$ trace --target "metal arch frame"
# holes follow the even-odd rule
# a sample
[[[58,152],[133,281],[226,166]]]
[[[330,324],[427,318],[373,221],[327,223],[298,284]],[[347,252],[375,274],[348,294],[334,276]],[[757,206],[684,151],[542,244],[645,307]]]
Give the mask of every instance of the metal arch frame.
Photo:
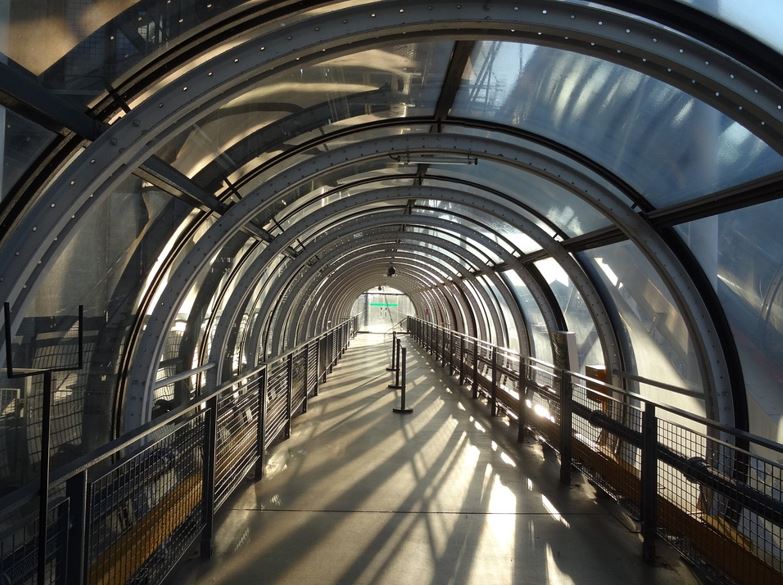
[[[237,284],[235,294],[249,294],[260,274],[266,275],[269,262],[291,242],[300,237],[304,232],[314,228],[336,212],[353,208],[358,205],[364,205],[373,201],[388,201],[392,189],[398,191],[403,188],[394,187],[363,193],[341,200],[312,213],[293,225],[267,247],[255,260],[245,273],[241,282]],[[542,290],[527,274],[527,269],[513,259],[510,255],[506,254],[505,261],[510,261],[520,277],[531,290],[549,327],[555,331],[553,308],[558,306],[545,301],[545,286]],[[454,191],[450,199],[469,206],[474,206],[475,196]],[[494,242],[484,239],[482,243],[497,255],[503,257],[504,250]],[[434,198],[436,190],[442,197],[445,192],[442,188],[419,188],[418,193],[424,192]],[[236,307],[226,314],[235,315],[238,311],[238,304],[246,301],[237,299],[237,303],[229,301],[229,306]],[[401,199],[408,199],[410,187],[405,187]],[[307,245],[316,245],[326,234],[322,234]],[[504,213],[515,213],[510,208],[503,208]],[[462,232],[468,239],[471,233]],[[341,225],[351,225],[349,221]],[[459,194],[459,199],[454,198]],[[211,359],[215,359],[214,354]]]
[[[470,311],[472,315],[476,315],[476,308],[471,305],[483,303],[487,301],[476,298],[472,291],[467,289],[464,281],[453,281],[458,289],[470,306]],[[290,309],[287,311],[288,315],[297,314],[306,314],[305,308],[313,297],[311,294],[300,294],[295,309]],[[444,293],[435,285],[419,291],[423,294],[443,295]],[[301,291],[307,291],[320,286],[318,282],[311,279],[310,284]],[[491,313],[487,312],[481,312],[482,320],[481,322],[482,332],[487,331],[483,321]],[[455,305],[459,305],[459,298],[450,291],[445,292],[456,299]],[[486,291],[483,287],[478,287],[476,292],[480,295]]]
[[[286,274],[281,276],[278,282],[283,281],[281,287],[289,288],[294,286],[294,278],[307,282],[308,278],[315,278],[319,269],[331,262],[335,262],[348,255],[365,255],[381,247],[383,252],[387,251],[390,245],[395,246],[395,257],[406,257],[412,253],[418,257],[435,258],[447,265],[455,272],[448,280],[453,280],[464,272],[463,267],[450,257],[437,250],[414,245],[403,245],[401,241],[413,238],[399,238],[393,242],[389,242],[390,237],[384,236],[385,241],[369,245],[370,238],[363,238],[363,248],[347,251],[338,248],[325,256],[321,256],[318,263],[301,269],[301,278],[298,273],[300,269],[292,264]],[[489,276],[507,302],[511,302],[510,308],[520,339],[525,335],[523,350],[528,350],[528,329],[521,312],[514,302],[510,292],[496,273],[490,272]],[[291,303],[287,298],[287,292],[280,293],[269,294],[270,299],[274,299],[270,303],[277,301],[277,307],[271,309],[267,321],[271,324],[274,320],[274,313],[280,314],[287,320],[290,315],[298,313],[291,311]],[[272,347],[279,347],[279,335],[275,335],[272,340]],[[472,265],[479,260],[471,254],[471,257],[464,256]],[[290,331],[286,341],[289,345],[294,342],[290,330],[286,327]],[[457,323],[456,312],[452,310],[453,321]],[[468,278],[477,279],[476,275]],[[314,273],[309,277],[306,273]]]
[[[426,218],[425,224],[430,227],[441,227],[446,228],[468,239],[473,238],[487,247],[490,251],[514,263],[513,257],[497,243],[458,224],[454,224],[444,219],[418,215],[410,216],[405,216],[399,216],[399,222],[416,227],[416,222],[411,220],[415,218]],[[338,230],[334,233],[326,234],[315,239],[309,247],[319,243],[319,250],[326,246],[341,245],[344,238],[350,239],[353,233],[367,227],[367,221],[379,221],[379,218],[384,217],[385,213],[374,213],[366,219],[359,218],[347,226],[338,226]],[[415,238],[424,241],[431,241],[436,238],[427,234],[397,232],[386,232],[387,236],[399,239],[404,237],[408,239]],[[454,255],[459,255],[459,251],[454,248],[454,244],[446,240],[437,243],[445,249],[454,250]],[[517,270],[524,282],[528,280],[524,267],[520,268],[519,263],[515,263]],[[383,221],[382,225],[397,225],[396,219],[388,223]],[[325,244],[320,243],[327,237],[333,239]],[[525,320],[520,308],[520,319]],[[542,313],[546,312],[546,307],[542,307]],[[523,330],[526,336],[530,332]],[[478,256],[474,258],[479,262]]]
[[[718,335],[702,297],[679,260],[654,229],[642,218],[622,204],[602,182],[592,177],[585,179],[568,167],[557,171],[558,179],[567,177],[565,186],[575,192],[574,186],[581,178],[577,194],[611,218],[634,242],[657,270],[670,289],[691,331],[701,356],[702,379],[713,392],[711,396],[715,401],[707,407],[712,412],[718,411],[716,417],[722,420],[731,419],[733,415],[733,399],[726,363]],[[471,148],[464,147],[455,140],[447,146],[433,147],[432,143],[445,142],[446,135],[387,137],[385,143],[403,141],[410,144],[408,151],[416,151],[415,143],[423,151],[427,151],[427,143],[432,150],[446,150],[477,153],[487,156],[487,146],[494,142],[471,138]],[[520,162],[519,147],[495,143],[494,159],[503,162]],[[370,142],[356,145],[354,150],[360,152]],[[559,161],[550,161],[550,165],[557,167]],[[563,265],[562,259],[552,254]],[[541,153],[533,152],[533,158]],[[549,180],[555,180],[550,172]],[[546,246],[542,241],[538,241],[539,245]],[[543,166],[538,159],[537,166]],[[497,152],[504,153],[498,158]],[[528,166],[533,164],[528,158]],[[612,367],[611,360],[606,361]]]
[[[381,242],[375,237],[372,242],[367,238],[363,238],[361,247],[345,250],[338,247],[327,250],[323,247],[307,256],[302,255],[301,261],[290,263],[282,274],[276,279],[275,286],[266,297],[259,311],[262,316],[260,320],[265,322],[265,328],[257,333],[263,337],[265,344],[270,343],[273,348],[280,348],[280,338],[287,326],[287,320],[291,314],[290,305],[299,295],[296,290],[297,285],[306,285],[299,288],[299,293],[304,290],[309,278],[315,278],[333,263],[341,261],[347,256],[358,259],[370,256],[376,257],[380,253],[386,254],[388,265],[388,249],[393,246],[396,248],[395,257],[412,257],[421,258],[423,254],[414,252],[402,254],[399,246],[388,236],[384,235]],[[433,266],[442,278],[452,278],[461,267],[452,259],[446,259],[445,255],[438,251],[432,251]],[[305,265],[311,258],[318,257],[315,263]],[[339,271],[339,266],[334,266],[333,273]],[[278,325],[272,334],[272,327],[274,323]]]
[[[388,247],[395,246],[394,258],[404,257],[411,252],[420,258],[428,255],[420,250],[387,241],[385,242],[368,246],[365,238],[361,248],[348,250],[338,248],[325,255],[319,254],[319,259],[317,263],[307,267],[291,264],[283,275],[278,279],[279,287],[274,294],[268,295],[268,302],[262,308],[262,314],[266,314],[267,330],[264,335],[267,336],[272,323],[280,318],[275,315],[282,315],[284,319],[292,314],[288,303],[284,301],[288,290],[279,294],[279,288],[287,289],[294,286],[294,279],[300,279],[298,272],[302,269],[301,278],[308,278],[307,273],[317,277],[317,271],[331,262],[336,262],[349,255],[356,257],[367,255],[371,250],[377,250],[378,246],[382,246],[388,262]],[[429,250],[429,256],[451,269],[442,271],[441,278],[453,279],[464,271],[464,267],[452,258],[436,250]],[[282,328],[278,328],[271,341],[273,347],[279,347]],[[455,322],[457,315],[453,315]],[[302,262],[308,260],[304,257]],[[292,342],[288,337],[287,342]]]
[[[338,285],[338,283],[323,286],[317,298],[318,303],[310,313],[303,314],[310,325],[316,331],[323,328],[327,322],[327,318],[332,315],[336,315],[336,303],[348,296],[356,297],[360,292],[368,290],[372,286],[377,285],[378,278],[383,276],[384,270],[367,266],[355,282],[344,282],[335,291],[333,287]],[[405,283],[407,278],[409,288],[415,287],[422,276],[422,272],[418,268],[414,268],[398,282]],[[427,295],[419,295],[422,304],[433,314],[440,310],[439,304]],[[416,295],[412,293],[411,298],[415,299]],[[354,294],[345,292],[350,289]]]
[[[496,36],[568,48],[625,64],[682,88],[752,129],[774,148],[782,149],[783,119],[779,110],[781,89],[715,49],[672,30],[667,30],[628,15],[593,7],[541,0],[514,7],[512,2],[490,10],[484,1],[464,0],[457,11],[436,11],[440,15],[458,14],[459,20],[433,20],[434,5],[452,6],[450,2],[433,0],[426,5],[412,5],[398,0],[371,7],[378,17],[368,23],[366,8],[360,6],[310,19],[234,48],[180,76],[175,88],[171,83],[108,129],[54,181],[35,208],[44,211],[51,203],[60,204],[59,212],[28,214],[4,242],[0,256],[9,259],[9,271],[18,278],[0,282],[0,296],[14,302],[14,314],[23,315],[29,289],[57,253],[56,246],[49,247],[51,235],[56,233],[60,246],[71,238],[70,217],[84,211],[92,194],[100,195],[135,167],[159,137],[173,134],[192,121],[191,114],[198,109],[206,114],[272,70],[303,59],[306,63],[314,53],[321,58],[354,51],[359,47],[400,38],[434,37],[448,32],[450,36]],[[601,15],[601,25],[597,27],[595,17]],[[33,250],[22,258],[21,250]],[[41,231],[31,229],[40,223]]]
[[[337,268],[330,272],[333,282],[325,283],[323,287],[316,287],[322,289],[322,295],[332,295],[339,294],[331,289],[335,287],[341,287],[343,281],[341,274],[349,269],[353,269],[355,275],[365,269],[371,272],[385,275],[386,263],[381,251],[367,256],[357,257],[346,263],[344,267]],[[432,282],[427,280],[431,275],[427,272],[428,266],[425,262],[417,258],[406,258],[400,264],[400,274],[414,276],[418,284]],[[442,313],[441,318],[448,323],[455,317],[452,304],[447,298],[440,298],[439,302],[431,304],[432,308]],[[417,295],[415,289],[409,289],[410,294]],[[375,279],[376,286],[379,280]],[[302,314],[307,314],[305,309]],[[323,307],[317,310],[323,311]]]
[[[321,305],[314,307],[309,316],[311,323],[316,327],[323,326],[324,320],[330,306],[342,303],[346,305],[353,302],[361,290],[357,291],[357,286],[344,279],[335,280],[325,285],[323,293],[327,300]],[[369,282],[377,283],[379,278],[383,278],[385,271],[385,263],[381,260],[371,258],[359,261],[352,265],[357,273],[367,275]],[[439,315],[438,321],[445,323],[449,321],[446,317],[446,308],[453,308],[448,295],[441,293],[422,295],[427,301],[427,305],[434,315]],[[427,275],[427,264],[419,263],[407,265],[406,272],[412,274]],[[363,289],[368,290],[364,281]]]
[[[405,135],[362,142],[324,153],[282,172],[230,208],[201,239],[169,282],[169,289],[159,298],[159,306],[147,323],[146,338],[153,342],[140,343],[137,351],[142,354],[133,361],[153,362],[158,352],[159,341],[152,332],[160,333],[168,327],[168,313],[180,305],[182,291],[188,288],[188,282],[203,266],[210,254],[210,249],[221,245],[230,234],[274,201],[285,196],[286,192],[325,171],[347,166],[359,160],[382,158],[394,152],[424,152],[443,151],[468,152],[541,174],[581,196],[595,192],[594,198],[626,210],[636,221],[642,221],[610,192],[606,193],[606,185],[589,175],[585,176],[535,148],[528,151],[517,145],[509,145],[481,138],[441,135]],[[592,315],[602,341],[605,362],[611,371],[624,371],[622,355],[602,299],[598,296],[591,282],[571,256],[544,231],[530,220],[518,216],[517,221],[525,232],[559,262],[580,291]],[[134,400],[144,400],[140,386],[149,386],[151,374],[131,369],[131,394]],[[494,208],[508,211],[508,207],[482,200],[477,207],[491,213]],[[472,207],[477,206],[476,200],[460,193],[460,201]],[[511,265],[516,261],[507,253],[503,259]],[[352,197],[354,203],[365,194]],[[451,193],[451,197],[458,196],[444,189],[441,194]],[[433,187],[426,187],[433,192],[439,192]]]
[[[427,234],[412,234],[405,232],[394,233],[383,232],[369,235],[363,238],[364,242],[393,239],[398,242],[409,240],[411,244],[422,242],[427,242],[441,247],[456,254],[459,250],[457,246]],[[301,289],[301,293],[298,300],[293,300],[287,308],[281,308],[281,312],[288,315],[301,314],[303,310],[303,305],[311,296],[310,291],[316,284],[312,278]],[[476,332],[475,311],[468,300],[468,296],[464,287],[460,286],[461,282],[453,281],[462,298],[453,294],[457,301],[457,305],[461,307],[463,314],[469,314],[473,322],[468,323],[470,332]],[[428,253],[434,252],[433,248],[423,248]],[[340,245],[338,241],[334,240],[336,245]],[[289,336],[288,343],[293,342]]]
[[[313,295],[305,304],[313,305],[311,309],[301,312],[306,318],[302,319],[300,327],[312,328],[316,330],[324,325],[325,316],[328,312],[328,307],[344,298],[347,303],[360,293],[378,284],[379,280],[385,278],[385,267],[376,265],[371,261],[365,261],[357,281],[341,279],[320,280],[315,283],[314,290],[319,291],[320,297]],[[422,270],[419,266],[409,266],[405,273],[401,273],[403,278],[407,278],[410,283],[409,288],[405,290],[414,298],[418,297],[422,299],[424,305],[432,315],[440,315],[444,303],[448,303],[448,299],[439,295],[435,295],[416,293],[416,288],[422,284],[430,281],[431,275],[426,270]]]
[[[21,287],[27,285],[27,282],[31,282],[35,280],[34,275],[38,273],[31,271],[27,272],[23,271],[16,272],[13,268],[10,273],[21,275],[18,280],[10,285],[9,288],[14,294],[5,296],[14,300],[15,305],[20,305],[25,302],[21,293]],[[37,250],[32,256],[32,258],[26,258],[25,261],[34,266],[38,257],[39,253],[43,253],[41,265],[45,266],[51,256],[48,251],[44,253],[45,247],[42,240],[40,245],[31,244],[29,245]],[[8,251],[10,255],[13,251],[13,242],[9,248],[3,247],[3,250]],[[772,134],[773,138],[777,138],[780,134],[776,129]],[[71,176],[77,176],[71,173],[71,169],[69,168],[64,175]],[[0,258],[5,259],[11,256],[6,256],[0,253]],[[62,230],[54,230],[50,233],[60,233]],[[95,152],[95,149],[89,148],[89,152]],[[49,230],[44,229],[44,233],[49,232]],[[62,200],[67,202],[67,197]],[[109,166],[106,168],[118,168]],[[72,205],[69,209],[75,209]],[[46,197],[48,199],[49,193],[47,193]],[[128,124],[132,123],[133,120],[128,122]],[[146,128],[148,132],[150,132],[149,128]],[[115,153],[113,154],[123,154],[125,153]],[[108,178],[108,174],[103,176]],[[93,184],[97,185],[99,183],[95,182]],[[127,124],[122,125],[127,127]],[[736,114],[734,117],[736,120]],[[138,125],[142,127],[142,124]],[[59,185],[64,183],[58,183]],[[41,268],[42,271],[45,268]],[[63,238],[64,240],[68,238]]]

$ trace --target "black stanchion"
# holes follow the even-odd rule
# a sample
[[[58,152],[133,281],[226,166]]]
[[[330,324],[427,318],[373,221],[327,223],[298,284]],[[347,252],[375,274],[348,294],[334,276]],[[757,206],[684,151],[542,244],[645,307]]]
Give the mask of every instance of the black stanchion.
[[[396,353],[396,368],[394,369],[395,373],[395,380],[393,384],[389,384],[388,387],[390,389],[401,389],[400,380],[400,360],[401,344],[401,340],[397,339],[396,342],[396,352],[393,351],[393,355]]]
[[[406,408],[406,369],[407,355],[406,357],[407,348],[401,348],[401,362],[397,362],[399,367],[401,365],[402,376],[401,385],[401,403],[400,408],[393,408],[393,412],[400,414],[409,414],[413,412],[414,409]]]
[[[393,331],[392,347],[391,356],[391,366],[386,368],[386,371],[395,371],[397,367],[395,358],[396,346],[397,343],[396,338],[396,333],[397,332]]]

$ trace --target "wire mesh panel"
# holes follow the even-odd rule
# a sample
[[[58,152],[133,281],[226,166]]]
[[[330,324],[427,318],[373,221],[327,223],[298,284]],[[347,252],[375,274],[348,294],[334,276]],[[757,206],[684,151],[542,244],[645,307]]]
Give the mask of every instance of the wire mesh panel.
[[[311,341],[307,347],[308,356],[307,363],[308,366],[307,371],[307,391],[308,395],[313,392],[317,384],[318,375],[317,368],[317,359],[318,345],[317,341]]]
[[[306,396],[306,374],[307,376],[306,366],[307,354],[306,349],[298,351],[294,354],[292,361],[292,397],[294,410],[298,409],[303,403]]]
[[[658,434],[661,445],[665,446],[662,459],[658,466],[659,528],[665,538],[689,557],[703,561],[705,567],[729,576],[740,583],[757,584],[780,583],[783,570],[783,516],[781,502],[783,471],[779,464],[707,434],[698,432],[676,421],[658,419]]]
[[[570,373],[572,400],[574,407],[572,422],[572,436],[574,448],[574,457],[579,468],[595,482],[620,499],[637,515],[641,504],[641,483],[642,454],[640,448],[606,426],[606,420],[621,425],[625,430],[641,433],[643,412],[642,405],[623,394],[621,399],[616,398],[619,394],[609,385],[588,377]]]
[[[288,419],[287,379],[288,369],[287,359],[283,359],[271,364],[268,368],[267,391],[266,438],[266,446],[270,446],[284,429]]]
[[[6,585],[35,585],[38,581],[38,513],[14,511],[0,516],[0,582]],[[57,502],[49,507],[47,535],[45,582],[52,585],[64,583],[67,569],[67,535],[70,501],[66,498],[60,498]]]
[[[215,489],[216,507],[219,508],[242,480],[255,462],[257,455],[257,449],[259,405],[259,393],[262,386],[264,371],[237,388],[230,387],[218,396],[218,409],[215,472]]]
[[[88,585],[105,585],[119,583],[159,584],[197,536],[202,526],[201,502],[203,479],[203,459],[207,425],[204,412],[177,426],[161,439],[124,461],[109,472],[92,482],[88,498],[89,520],[88,526],[87,581]]]

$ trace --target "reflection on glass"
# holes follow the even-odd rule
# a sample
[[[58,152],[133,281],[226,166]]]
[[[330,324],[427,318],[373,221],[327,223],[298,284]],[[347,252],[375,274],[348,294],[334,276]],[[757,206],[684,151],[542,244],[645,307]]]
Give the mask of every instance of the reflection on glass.
[[[556,260],[551,258],[534,263],[550,287],[564,315],[569,331],[575,332],[580,372],[584,373],[585,365],[603,365],[604,361],[601,343],[592,317],[582,297],[565,271]]]
[[[463,117],[475,117],[522,128],[563,143],[612,170],[635,187],[656,206],[665,206],[736,185],[783,169],[783,159],[746,129],[708,105],[674,87],[639,72],[596,58],[559,49],[517,43],[486,41],[478,44],[471,58],[469,79],[463,80],[452,114]],[[654,164],[639,164],[639,161],[654,161]]]
[[[779,200],[680,225],[676,228],[692,249],[717,293],[729,322],[740,355],[746,387],[750,415],[751,431],[778,441],[783,440],[783,430],[780,424],[783,414],[783,393],[780,388],[783,377],[783,241],[780,237],[780,218],[783,214],[783,201]]]
[[[774,48],[779,52],[783,54],[783,38],[780,33],[783,28],[783,4],[778,0],[755,0],[751,3],[747,4],[733,0],[677,0],[680,2],[691,5],[728,23],[739,28]]]
[[[358,315],[359,330],[374,333],[385,333],[389,332],[408,316],[416,316],[415,309],[409,297],[400,291],[388,286],[379,286],[360,295],[355,301],[350,312],[351,316]]]
[[[477,165],[463,168],[455,166],[433,165],[431,174],[456,181],[469,181],[489,187],[518,200],[532,209],[567,234],[574,236],[597,229],[608,226],[611,222],[586,202],[563,188],[541,177],[507,165],[487,160],[482,158]]]
[[[532,341],[531,350],[533,357],[552,364],[552,348],[549,333],[541,311],[532,294],[520,277],[514,270],[504,271],[503,276],[509,284],[512,291],[516,297],[526,321]]]
[[[36,368],[73,366],[77,359],[78,341],[61,322],[75,322],[79,304],[84,305],[84,366],[82,370],[56,375],[53,398],[52,445],[53,466],[60,465],[105,443],[111,436],[119,369],[130,333],[139,316],[139,300],[146,287],[144,276],[152,270],[170,235],[188,215],[191,207],[153,188],[131,175],[109,194],[100,200],[81,218],[79,228],[60,252],[59,257],[31,293],[32,301],[17,333],[14,358]],[[40,454],[40,403],[42,386],[38,378],[27,384],[20,380],[6,380],[4,366],[0,370],[0,415],[6,431],[0,437],[0,488],[17,484],[33,473]]]
[[[581,253],[581,261],[593,263],[595,268],[594,273],[600,276],[605,289],[609,292],[631,341],[636,371],[640,376],[675,386],[701,392],[703,390],[698,358],[689,330],[668,288],[655,270],[632,242],[622,242]],[[653,400],[705,415],[703,402],[667,391],[643,385],[641,389],[642,394]]]
[[[4,199],[11,189],[54,139],[55,134],[12,111],[0,105],[0,160],[2,160],[2,167],[0,171],[0,200]]]
[[[289,69],[268,78],[207,116],[162,148],[158,154],[191,178],[214,161],[228,174],[271,149],[275,151],[291,136],[316,130],[339,121],[372,114],[374,119],[431,114],[437,100],[452,46],[452,42],[425,42],[367,50],[303,67]]]

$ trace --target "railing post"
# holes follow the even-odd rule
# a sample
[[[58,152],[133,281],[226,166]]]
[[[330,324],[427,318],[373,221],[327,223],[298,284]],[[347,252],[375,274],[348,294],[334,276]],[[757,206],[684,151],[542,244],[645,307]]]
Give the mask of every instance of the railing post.
[[[321,355],[321,339],[319,336],[316,341],[316,349],[315,356],[316,360],[315,364],[316,378],[314,391],[312,396],[318,396],[320,385],[321,377],[320,373]]]
[[[267,410],[267,396],[268,366],[263,369],[262,377],[259,385],[258,408],[256,451],[257,459],[255,464],[254,475],[255,481],[262,480],[265,463],[266,422]]]
[[[561,459],[560,472],[560,482],[569,486],[571,479],[572,445],[572,390],[571,377],[567,370],[560,370],[560,455]]]
[[[464,384],[465,380],[465,369],[464,365],[465,351],[465,338],[462,336],[460,336],[460,348],[459,371],[459,383],[460,385]]]
[[[493,345],[491,353],[491,403],[490,412],[493,417],[498,415],[497,396],[498,369],[497,358],[497,348]]]
[[[293,410],[293,354],[289,354],[287,358],[287,382],[286,397],[287,401],[286,408],[286,417],[287,417],[284,434],[285,438],[289,438],[291,434]]]
[[[66,584],[71,585],[83,585],[85,581],[85,568],[87,545],[87,516],[88,512],[87,497],[88,486],[87,469],[66,480],[66,496],[69,500],[70,528],[68,532]]]
[[[454,335],[453,331],[450,331],[449,336],[449,375],[453,377],[455,369],[454,366]]]
[[[431,322],[429,325],[429,334],[428,351],[430,355],[434,355],[434,343],[435,331],[434,326]]]
[[[526,361],[520,354],[519,359],[518,380],[517,389],[519,396],[519,402],[517,415],[518,417],[518,426],[517,441],[521,443],[525,440],[527,422],[527,409],[525,401],[528,380],[527,379],[527,372]]]
[[[202,487],[202,529],[200,543],[200,553],[202,559],[209,559],[212,555],[214,532],[215,486],[215,467],[217,432],[218,402],[217,395],[207,401],[206,421],[205,430],[206,434],[204,452]]]
[[[43,374],[43,393],[41,423],[41,445],[40,468],[39,497],[38,540],[38,548],[37,581],[39,585],[46,585],[46,565],[48,533],[50,451],[50,440],[51,406],[53,386],[52,381],[52,370],[45,370]]]
[[[641,513],[643,544],[643,558],[645,562],[653,564],[656,555],[655,542],[657,527],[657,467],[658,463],[657,450],[658,443],[657,436],[657,419],[655,409],[655,405],[647,402],[643,414],[643,442],[641,466]]]
[[[305,353],[304,362],[304,379],[303,383],[304,391],[304,396],[302,406],[302,413],[306,413],[308,408],[308,401],[310,389],[309,388],[309,361],[310,363],[309,355],[310,343],[307,343],[304,349]]]
[[[445,367],[446,363],[446,332],[445,328],[441,330],[441,355],[440,359],[441,363],[441,367]]]
[[[395,379],[394,383],[388,385],[388,388],[393,389],[400,389],[400,376],[401,372],[400,363],[401,355],[400,357],[402,347],[401,340],[397,338],[396,343],[396,360]]]
[[[476,399],[479,397],[478,384],[478,341],[474,339],[473,344],[472,369],[472,385],[471,383],[472,398]]]
[[[391,366],[386,368],[386,371],[394,371],[396,367],[395,361],[396,352],[395,354],[396,346],[396,333],[397,332],[393,331],[392,345],[391,358]]]
[[[402,372],[402,378],[400,387],[401,389],[401,404],[400,408],[393,408],[393,412],[400,414],[409,414],[413,412],[413,409],[406,408],[406,377],[407,361],[406,348],[401,348],[401,357],[400,368]]]
[[[329,359],[328,372],[331,374],[333,370],[335,357],[335,340],[334,329],[328,334]]]

